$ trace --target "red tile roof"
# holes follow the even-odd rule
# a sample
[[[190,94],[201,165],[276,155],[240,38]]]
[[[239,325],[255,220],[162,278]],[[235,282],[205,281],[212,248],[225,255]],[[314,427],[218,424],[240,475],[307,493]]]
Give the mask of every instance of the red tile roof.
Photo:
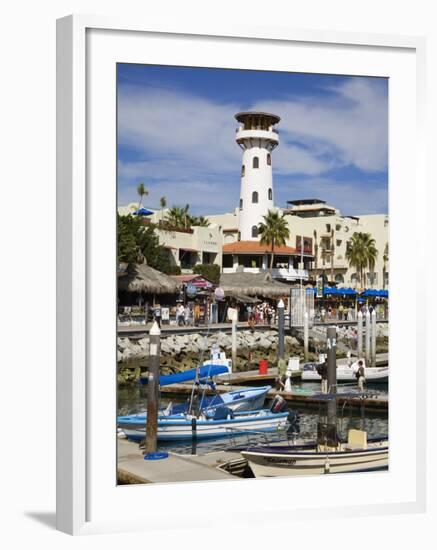
[[[261,245],[260,241],[239,241],[223,245],[222,252],[225,254],[267,254],[271,252],[271,247],[266,245]],[[284,245],[285,246],[275,246],[274,251],[275,255],[291,255],[298,254],[295,248]]]
[[[207,278],[199,274],[185,274],[181,275],[171,275],[171,278],[183,283],[187,283],[192,281],[196,282],[197,281],[201,281],[199,282],[205,281],[212,284]]]

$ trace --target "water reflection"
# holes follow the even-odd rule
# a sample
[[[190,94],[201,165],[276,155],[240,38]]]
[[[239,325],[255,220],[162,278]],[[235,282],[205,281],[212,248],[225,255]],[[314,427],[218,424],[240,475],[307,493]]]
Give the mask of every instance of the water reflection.
[[[299,428],[291,427],[287,433],[273,433],[254,435],[231,436],[227,438],[195,442],[158,442],[159,449],[173,451],[184,454],[203,454],[241,445],[260,443],[272,443],[287,440],[292,441],[298,439],[314,439],[317,429],[317,423],[326,413],[326,404],[322,404],[317,409],[290,407],[293,411],[297,411],[300,417]],[[359,410],[351,410],[348,406],[343,409],[339,406],[338,413],[338,428],[340,437],[346,438],[348,429],[354,428],[366,430],[369,437],[376,436],[388,436],[388,414],[365,412],[364,419]],[[118,415],[130,414],[145,410],[147,401],[147,387],[137,385],[118,389]],[[170,401],[174,403],[186,401],[182,398],[177,399],[165,397],[161,399],[161,406],[165,407]],[[314,390],[319,390],[319,383],[305,383],[300,385],[301,389]],[[380,385],[376,385],[378,390],[385,389]],[[266,406],[270,405],[267,400]]]

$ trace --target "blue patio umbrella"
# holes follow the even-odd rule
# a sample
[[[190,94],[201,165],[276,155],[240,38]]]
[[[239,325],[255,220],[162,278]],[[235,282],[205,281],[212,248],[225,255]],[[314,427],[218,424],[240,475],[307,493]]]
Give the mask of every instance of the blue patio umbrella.
[[[154,214],[154,212],[147,209],[143,207],[141,207],[141,208],[133,212],[133,215],[138,216],[148,216]]]
[[[375,296],[379,296],[379,291],[375,289],[365,289],[361,294],[361,296],[370,297]]]
[[[324,293],[325,295],[332,294],[336,294],[336,289],[331,287],[324,287]]]

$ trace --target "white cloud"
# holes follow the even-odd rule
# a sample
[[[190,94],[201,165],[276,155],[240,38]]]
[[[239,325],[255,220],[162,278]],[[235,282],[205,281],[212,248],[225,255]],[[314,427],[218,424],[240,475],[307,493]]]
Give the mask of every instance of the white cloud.
[[[135,186],[138,181],[144,181],[151,191],[150,201],[155,202],[165,194],[171,203],[188,203],[210,211],[231,210],[238,201],[241,152],[234,140],[236,124],[234,114],[246,106],[229,103],[224,104],[173,90],[122,86],[119,92],[118,118],[119,130],[119,144],[135,151],[135,160],[119,163],[119,199],[132,200],[135,196]],[[336,192],[352,196],[350,207],[358,200],[374,203],[375,199],[352,184],[346,186],[335,181],[335,169],[351,166],[370,174],[387,169],[387,100],[385,90],[378,79],[349,79],[339,86],[326,88],[326,96],[292,97],[255,104],[248,108],[270,111],[279,115],[280,144],[273,154],[274,173],[280,176],[304,176],[306,191],[303,196],[316,194],[314,188],[308,187],[308,176],[321,186],[320,193],[325,189],[335,199]],[[386,203],[385,189],[381,189],[381,198]],[[298,184],[293,183],[293,194],[298,192]]]
[[[293,99],[268,102],[253,106],[256,108],[269,110],[281,116],[280,133],[283,138],[277,157],[275,166],[282,173],[293,170],[289,155],[290,146],[285,143],[289,141],[296,141],[305,146],[313,158],[323,158],[318,174],[325,170],[352,164],[363,171],[378,171],[385,170],[387,165],[388,119],[386,94],[380,80],[359,78],[347,81],[340,86],[326,89],[328,93],[326,98]],[[306,173],[316,173],[308,170]]]

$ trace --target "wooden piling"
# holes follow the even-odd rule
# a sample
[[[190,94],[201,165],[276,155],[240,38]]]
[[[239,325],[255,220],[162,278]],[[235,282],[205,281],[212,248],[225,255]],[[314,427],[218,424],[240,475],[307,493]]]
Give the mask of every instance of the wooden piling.
[[[232,370],[236,370],[237,360],[237,315],[232,316],[232,332],[231,337],[232,357]]]
[[[330,393],[337,393],[336,361],[337,339],[337,329],[334,325],[327,328],[327,347],[328,391]],[[328,402],[328,422],[331,423],[336,424],[336,408],[337,406],[336,399],[330,399]]]
[[[357,342],[357,350],[358,358],[362,358],[363,356],[363,315],[361,311],[359,311],[357,317],[358,321]]]
[[[285,326],[284,303],[282,299],[280,299],[277,305],[278,317],[278,359],[283,359],[285,352],[285,342],[284,338]]]
[[[376,367],[376,345],[377,329],[376,316],[376,312],[377,311],[373,310],[371,318],[372,331],[371,342],[371,361],[372,367]]]
[[[365,317],[366,317],[366,323],[365,344],[365,352],[366,366],[370,366],[370,359],[371,355],[370,350],[371,325],[371,318],[369,310],[367,309]]]
[[[160,362],[160,340],[161,332],[159,327],[155,320],[149,334],[150,346],[149,357],[147,411],[146,436],[145,454],[157,451],[157,438],[159,399],[159,384]]]

